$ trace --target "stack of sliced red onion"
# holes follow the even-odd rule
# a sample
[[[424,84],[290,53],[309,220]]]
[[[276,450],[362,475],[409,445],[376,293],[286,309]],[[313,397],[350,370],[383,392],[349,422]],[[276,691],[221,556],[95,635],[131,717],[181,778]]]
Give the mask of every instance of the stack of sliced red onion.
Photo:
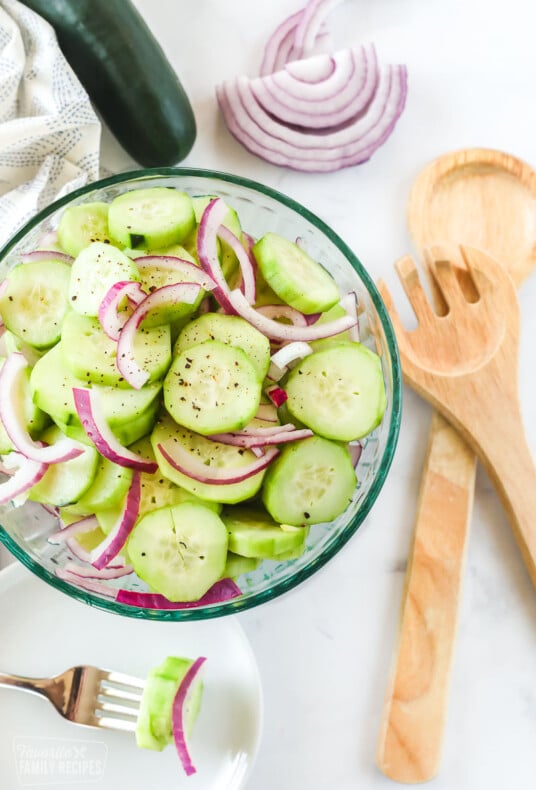
[[[390,135],[404,108],[407,90],[407,72],[405,66],[389,66],[379,69],[374,45],[346,49],[333,53],[314,54],[320,35],[320,28],[329,12],[340,0],[310,0],[306,7],[283,22],[268,41],[261,68],[261,76],[254,79],[242,76],[224,83],[216,88],[219,105],[229,130],[248,150],[272,163],[307,172],[328,172],[355,165],[368,160]]]

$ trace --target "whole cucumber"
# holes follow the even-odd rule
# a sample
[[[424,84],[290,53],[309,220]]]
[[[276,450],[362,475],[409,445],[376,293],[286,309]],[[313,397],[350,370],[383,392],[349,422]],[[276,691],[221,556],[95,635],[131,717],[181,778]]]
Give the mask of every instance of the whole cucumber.
[[[62,51],[112,132],[123,147],[142,166],[163,166],[176,164],[186,156],[192,148],[196,135],[195,119],[188,97],[163,51],[137,10],[129,0],[22,0],[25,4],[47,20],[54,27]]]

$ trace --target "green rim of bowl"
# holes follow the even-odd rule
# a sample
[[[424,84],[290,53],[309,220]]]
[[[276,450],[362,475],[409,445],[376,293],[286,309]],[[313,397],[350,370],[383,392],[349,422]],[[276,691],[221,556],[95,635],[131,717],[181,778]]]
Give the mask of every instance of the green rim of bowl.
[[[244,593],[244,599],[237,598],[203,607],[172,610],[154,610],[118,603],[78,589],[63,581],[36,562],[14,541],[0,524],[0,540],[11,553],[33,573],[72,598],[107,611],[136,618],[164,621],[182,621],[206,619],[238,613],[271,600],[291,590],[324,566],[351,538],[365,519],[380,492],[392,462],[399,434],[402,404],[402,390],[401,367],[394,331],[386,309],[373,280],[346,243],[321,219],[297,202],[276,190],[249,179],[217,171],[194,168],[169,168],[152,168],[125,172],[93,182],[66,195],[38,213],[11,238],[0,252],[0,261],[37,225],[60,208],[89,192],[131,180],[149,179],[161,176],[200,177],[216,179],[257,191],[283,204],[305,218],[324,234],[338,248],[358,274],[367,290],[380,318],[392,363],[393,386],[391,419],[387,441],[380,469],[358,511],[336,542],[302,569],[291,576],[258,593]]]

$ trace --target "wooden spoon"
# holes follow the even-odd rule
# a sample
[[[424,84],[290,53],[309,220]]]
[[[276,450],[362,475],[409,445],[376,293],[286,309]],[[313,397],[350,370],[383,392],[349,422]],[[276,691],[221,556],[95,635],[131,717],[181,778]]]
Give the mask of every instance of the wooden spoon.
[[[386,695],[377,753],[377,765],[390,778],[403,782],[420,782],[430,780],[439,769],[464,563],[473,498],[476,460],[473,452],[450,424],[437,412],[433,415],[419,498],[414,533],[401,610],[400,632]],[[518,286],[536,266],[536,173],[524,162],[500,151],[484,149],[468,149],[445,155],[429,164],[418,176],[411,190],[407,211],[408,227],[416,248],[421,250],[433,242],[455,240],[487,249],[504,263]]]

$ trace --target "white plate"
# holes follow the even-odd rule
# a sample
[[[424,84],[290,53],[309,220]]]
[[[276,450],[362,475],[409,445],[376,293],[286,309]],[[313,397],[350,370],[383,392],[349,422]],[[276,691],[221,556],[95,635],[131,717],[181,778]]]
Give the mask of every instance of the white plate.
[[[240,625],[231,618],[185,623],[148,622],[109,614],[73,600],[50,587],[17,564],[0,572],[0,672],[48,677],[77,664],[92,664],[142,677],[168,655],[206,656],[204,697],[201,711],[195,727],[190,750],[198,773],[187,779],[172,745],[160,753],[138,749],[132,734],[82,727],[63,720],[48,701],[16,689],[0,687],[0,787],[9,790],[24,786],[77,790],[78,784],[92,783],[100,790],[117,790],[126,786],[131,790],[176,790],[180,787],[203,790],[237,790],[244,787],[259,745],[262,717],[262,692],[255,658]]]

